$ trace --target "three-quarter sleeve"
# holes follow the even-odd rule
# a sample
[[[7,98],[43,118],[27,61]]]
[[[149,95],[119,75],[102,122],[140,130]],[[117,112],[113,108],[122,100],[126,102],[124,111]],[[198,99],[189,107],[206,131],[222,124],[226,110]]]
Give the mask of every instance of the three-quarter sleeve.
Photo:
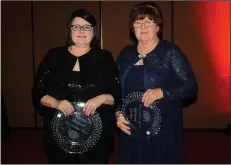
[[[40,101],[41,101],[42,97],[46,95],[49,95],[49,91],[51,84],[51,74],[57,64],[57,61],[54,56],[54,53],[52,53],[52,50],[49,50],[40,64],[36,73],[34,77],[34,83],[32,89],[32,96],[33,102],[36,108],[40,113],[42,116],[42,110],[43,106]]]
[[[117,65],[113,58],[111,53],[108,53],[106,56],[104,61],[105,67],[104,67],[106,71],[105,76],[106,76],[105,78],[106,82],[104,88],[105,88],[105,92],[112,95],[114,99],[115,105],[117,107],[121,104],[121,100],[122,94],[121,87],[119,79],[119,73]]]
[[[179,47],[175,46],[170,52],[170,63],[174,73],[180,81],[181,86],[174,88],[169,89],[167,88],[162,88],[164,99],[166,99],[169,101],[183,101],[189,99],[190,99],[195,96],[198,90],[198,87],[197,82],[194,76],[194,74],[190,65],[187,59],[181,51]],[[171,80],[168,82],[171,83]]]

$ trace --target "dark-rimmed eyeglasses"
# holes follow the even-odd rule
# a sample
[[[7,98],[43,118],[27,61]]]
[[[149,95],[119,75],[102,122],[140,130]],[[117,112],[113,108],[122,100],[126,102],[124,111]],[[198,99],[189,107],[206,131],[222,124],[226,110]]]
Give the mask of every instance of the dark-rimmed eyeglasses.
[[[77,24],[75,25],[71,25],[71,29],[74,31],[79,31],[83,29],[85,31],[91,31],[93,26],[88,24],[82,26]]]

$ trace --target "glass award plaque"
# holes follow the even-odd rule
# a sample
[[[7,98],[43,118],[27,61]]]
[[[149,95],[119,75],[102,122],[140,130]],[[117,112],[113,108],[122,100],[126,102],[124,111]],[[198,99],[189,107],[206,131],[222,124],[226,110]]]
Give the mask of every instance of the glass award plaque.
[[[122,108],[123,114],[125,118],[129,123],[131,134],[131,136],[138,138],[145,136],[157,135],[160,129],[161,118],[160,114],[160,110],[157,105],[156,107],[156,102],[155,102],[148,107],[145,107],[142,102],[143,92],[135,92],[128,94],[123,100],[123,104]]]
[[[85,116],[83,112],[84,102],[71,102],[75,110],[75,112],[70,116],[65,116],[61,111],[57,111],[52,120],[51,125],[52,131],[52,135],[57,145],[63,150],[68,153],[76,153],[80,154],[86,152],[90,150],[95,146],[101,135],[102,131],[102,121],[99,114],[98,114],[96,110],[93,115],[89,116]]]

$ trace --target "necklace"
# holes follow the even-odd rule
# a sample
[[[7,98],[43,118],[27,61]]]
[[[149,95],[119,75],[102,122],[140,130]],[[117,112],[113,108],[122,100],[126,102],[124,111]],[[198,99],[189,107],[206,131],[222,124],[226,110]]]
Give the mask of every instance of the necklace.
[[[144,55],[139,54],[138,57],[141,58],[145,58],[146,56],[146,54],[142,54]]]
[[[154,50],[156,46],[155,46],[152,48],[147,50],[146,52],[149,52],[144,54],[139,54],[138,57],[141,58],[145,58],[148,53]]]
[[[154,50],[158,43],[159,43],[159,39],[156,44],[150,48],[149,48],[146,50],[144,51],[147,53],[141,54],[141,53],[137,56],[142,59],[143,58],[145,58],[148,53]],[[140,45],[141,49],[145,49],[145,46],[141,46]]]

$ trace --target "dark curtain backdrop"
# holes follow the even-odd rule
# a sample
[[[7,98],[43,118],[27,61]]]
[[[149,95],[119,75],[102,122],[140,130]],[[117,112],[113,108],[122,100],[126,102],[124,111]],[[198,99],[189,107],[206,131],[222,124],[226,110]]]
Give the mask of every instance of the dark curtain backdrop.
[[[2,1],[2,5],[1,52],[2,76],[1,78],[2,82],[1,87],[3,94],[9,120],[9,124],[13,127],[42,127],[42,122],[41,118],[35,110],[32,103],[31,96],[31,89],[33,82],[33,76],[38,66],[48,49],[65,44],[65,28],[67,19],[73,10],[81,8],[85,8],[91,12],[95,17],[98,23],[98,33],[102,35],[103,48],[112,52],[115,59],[123,47],[127,44],[132,43],[129,37],[129,31],[128,27],[129,13],[133,5],[139,3],[138,1],[132,2],[111,2],[107,1],[99,2],[95,1],[71,2],[56,2],[50,1],[50,2]],[[230,119],[230,2],[226,1],[214,2],[205,2],[155,1],[162,11],[164,19],[164,26],[163,39],[178,44],[188,59],[195,73],[199,86],[199,92],[198,99],[195,103],[184,110],[184,128],[225,128]]]

